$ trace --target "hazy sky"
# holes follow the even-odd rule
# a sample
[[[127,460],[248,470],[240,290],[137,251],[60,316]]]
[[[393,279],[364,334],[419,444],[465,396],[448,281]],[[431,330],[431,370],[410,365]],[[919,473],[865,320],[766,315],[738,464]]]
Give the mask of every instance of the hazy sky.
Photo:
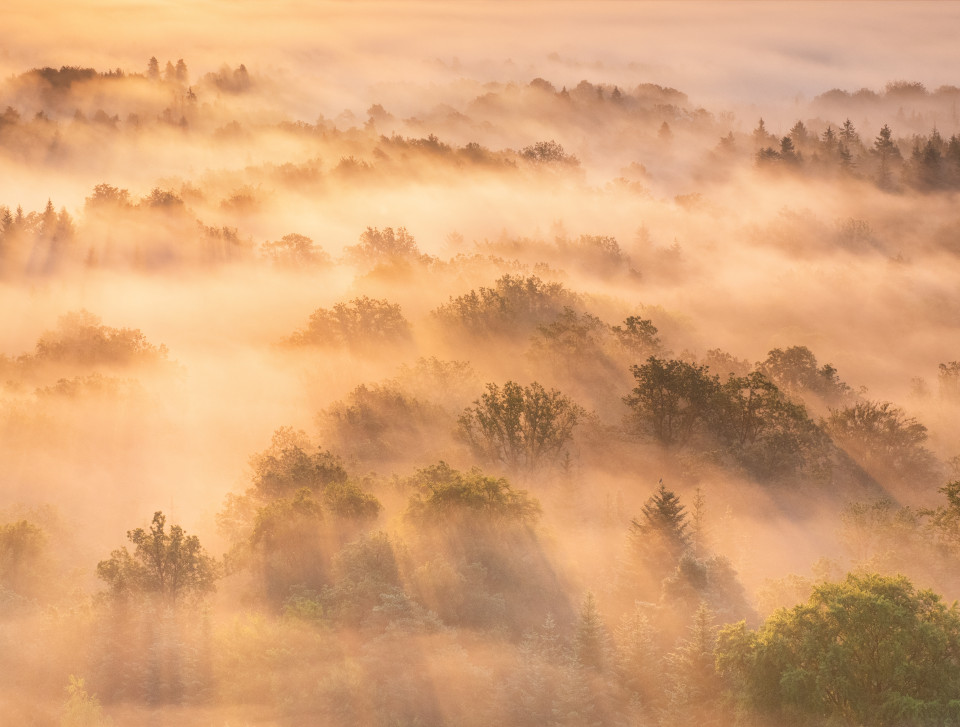
[[[197,73],[215,69],[223,62],[308,78],[314,89],[349,91],[365,104],[369,85],[378,81],[432,82],[468,77],[490,80],[528,80],[536,73],[558,84],[573,84],[583,79],[629,84],[651,82],[680,87],[696,103],[768,103],[812,96],[832,88],[882,87],[889,80],[919,80],[931,88],[956,82],[955,45],[960,29],[960,4],[949,2],[804,2],[800,3],[460,2],[238,2],[234,0],[115,2],[100,0],[45,1],[4,8],[5,33],[0,48],[0,70],[8,74],[39,65],[79,64],[142,70],[149,56],[184,58]]]

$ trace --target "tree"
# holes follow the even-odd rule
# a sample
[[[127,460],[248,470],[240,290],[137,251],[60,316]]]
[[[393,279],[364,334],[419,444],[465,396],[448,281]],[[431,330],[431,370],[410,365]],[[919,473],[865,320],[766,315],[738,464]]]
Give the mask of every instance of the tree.
[[[545,282],[536,276],[504,275],[496,281],[493,287],[481,287],[466,294],[453,298],[434,312],[434,316],[447,327],[460,330],[473,336],[508,335],[529,335],[539,325],[551,322],[567,307],[582,308],[579,296],[565,289],[561,283]]]
[[[775,612],[756,632],[748,630],[744,622],[723,628],[718,638],[717,665],[742,705],[782,721],[815,724],[925,725],[954,723],[960,716],[960,704],[955,699],[960,690],[960,617],[956,603],[948,608],[934,592],[916,589],[904,576],[886,577],[874,574],[850,574],[843,582],[818,585],[807,603]]]
[[[249,545],[256,558],[255,565],[261,571],[265,593],[270,600],[279,603],[283,602],[295,588],[317,590],[327,583],[327,560],[325,556],[322,527],[324,519],[321,506],[308,488],[300,488],[292,497],[274,500],[258,510]]]
[[[411,335],[409,324],[402,314],[400,306],[383,299],[374,299],[364,296],[345,303],[338,303],[331,309],[318,309],[310,316],[307,328],[296,332],[288,339],[289,343],[299,346],[310,345],[329,347],[343,347],[356,352],[381,353],[383,346],[398,346],[409,342]]]
[[[260,573],[266,597],[277,604],[282,603],[296,586],[316,591],[327,583],[328,546],[338,539],[353,537],[378,516],[382,508],[380,502],[349,477],[340,458],[319,447],[313,448],[303,432],[285,426],[274,433],[270,447],[251,457],[252,485],[244,494],[228,494],[224,508],[217,516],[219,526],[233,543],[227,561],[232,570],[247,569]],[[334,515],[328,522],[324,514]]]
[[[833,129],[829,124],[827,128],[821,135],[821,143],[824,151],[831,157],[835,154],[838,142],[837,139],[837,135]]]
[[[799,119],[789,132],[789,137],[792,141],[795,148],[799,151],[804,150],[810,142],[810,136],[805,125]]]
[[[529,496],[525,490],[514,490],[506,479],[486,476],[477,467],[465,473],[459,472],[442,461],[437,464],[417,471],[410,481],[418,490],[411,498],[407,510],[407,517],[415,522],[442,525],[448,520],[457,520],[463,513],[497,522],[515,522],[523,524],[533,524],[539,518],[541,510],[537,500]]]
[[[717,406],[716,433],[742,465],[755,476],[766,478],[792,474],[809,462],[816,463],[824,453],[826,442],[822,432],[809,417],[803,405],[792,402],[761,372],[754,371],[742,377],[732,376],[723,384]]]
[[[653,355],[660,351],[661,343],[657,327],[648,319],[643,319],[637,316],[629,316],[625,320],[623,325],[613,326],[612,332],[623,349],[631,355],[640,357]]]
[[[720,387],[719,379],[716,375],[711,376],[706,366],[700,366],[677,359],[666,360],[651,356],[644,365],[632,365],[631,370],[637,383],[631,395],[624,397],[624,401],[632,410],[632,424],[636,430],[650,432],[665,448],[685,444],[703,424],[710,413]]]
[[[660,585],[664,578],[674,570],[681,557],[691,545],[685,509],[675,493],[667,489],[661,480],[656,491],[643,505],[640,516],[632,519],[629,527],[630,559],[631,576],[648,583],[659,596]]]
[[[701,603],[694,615],[693,622],[689,628],[689,633],[666,658],[666,671],[670,681],[670,686],[667,691],[667,702],[660,725],[695,725],[728,724],[719,715],[719,702],[722,691],[715,665],[715,653],[717,629],[714,625],[714,615],[705,603]]]
[[[319,492],[331,484],[346,482],[348,476],[340,459],[328,451],[318,449],[312,454],[307,451],[309,444],[304,434],[289,427],[282,427],[273,434],[271,445],[267,450],[250,458],[253,471],[253,484],[259,496],[265,500],[291,495],[302,487]]]
[[[158,510],[154,515],[149,530],[138,528],[127,533],[127,538],[135,547],[132,555],[126,547],[112,552],[110,559],[98,562],[97,576],[108,584],[112,595],[123,598],[135,595],[157,596],[170,605],[174,605],[183,598],[200,597],[213,590],[215,582],[219,575],[219,567],[216,561],[205,553],[196,535],[187,535],[178,524],[166,531],[166,517]]]
[[[460,434],[471,446],[478,455],[492,461],[498,461],[511,468],[520,469],[532,469],[557,460],[572,437],[574,429],[586,413],[584,409],[556,389],[547,390],[537,382],[525,387],[509,380],[501,388],[494,383],[487,384],[487,391],[462,413],[458,421]]]
[[[31,595],[38,583],[42,574],[41,563],[46,552],[47,538],[43,530],[27,520],[20,520],[15,522],[0,525],[0,592],[7,589],[23,596]]]
[[[849,118],[847,118],[841,128],[839,135],[841,142],[846,145],[848,149],[856,147],[860,144],[860,138],[853,124]]]
[[[102,183],[95,186],[92,194],[85,199],[85,209],[88,210],[104,207],[114,208],[113,207],[121,208],[130,206],[130,196],[128,190],[115,187],[105,183]]]
[[[633,610],[623,616],[614,633],[614,640],[616,648],[616,666],[620,681],[642,704],[651,701],[656,685],[660,682],[659,659],[655,642],[658,632],[650,622],[645,609],[640,603],[635,603]]]
[[[159,80],[160,76],[159,64],[156,57],[152,56],[148,61],[147,72],[147,78],[153,81]]]
[[[88,693],[86,687],[85,680],[71,674],[66,690],[68,698],[62,709],[60,723],[60,727],[110,727],[114,722],[104,715],[99,699],[94,695]]]
[[[35,354],[31,358],[33,362],[54,364],[122,366],[137,365],[162,365],[167,363],[168,348],[164,345],[154,346],[148,342],[145,335],[138,329],[114,328],[103,325],[99,317],[85,310],[81,310],[60,316],[56,329],[45,332],[36,343]]]
[[[775,141],[775,137],[771,134],[770,134],[766,128],[764,120],[760,117],[757,128],[752,132],[755,148],[759,150],[770,145],[771,142]]]
[[[907,417],[904,411],[888,402],[876,402],[864,401],[850,407],[832,411],[826,422],[826,428],[831,437],[873,475],[881,477],[888,476],[914,481],[932,480],[937,474],[936,458],[923,445],[927,438],[927,431],[925,426],[912,417]]]
[[[553,371],[564,374],[564,381],[585,382],[589,385],[595,384],[596,380],[611,375],[615,367],[604,352],[604,345],[609,334],[609,327],[598,318],[586,312],[579,314],[572,308],[566,307],[562,313],[551,323],[538,326],[537,331],[531,338],[528,355],[537,362],[545,364]]]
[[[929,518],[929,523],[936,542],[948,556],[955,557],[960,556],[960,480],[953,480],[937,490],[946,498],[947,503],[930,510],[925,510],[921,513]]]
[[[414,238],[403,226],[395,230],[389,227],[382,230],[368,227],[360,237],[359,245],[344,248],[345,258],[352,263],[366,269],[374,268],[379,265],[392,265],[429,262],[432,258],[420,252]]]
[[[182,85],[187,85],[189,78],[187,67],[183,59],[182,58],[177,61],[175,69],[175,75],[176,81]]]
[[[285,235],[278,241],[265,242],[261,247],[261,251],[264,257],[279,267],[298,268],[322,265],[330,265],[332,261],[329,255],[310,238],[299,234],[294,233]]]
[[[609,640],[598,609],[595,598],[592,592],[588,592],[582,602],[574,636],[574,655],[579,665],[597,671],[603,670],[608,659]]]
[[[566,154],[561,144],[553,140],[538,142],[521,150],[520,156],[537,166],[548,165],[553,165],[575,167],[579,166],[580,162],[575,156]]]
[[[874,142],[874,152],[879,161],[878,177],[877,182],[883,188],[888,188],[891,184],[891,167],[895,160],[900,157],[899,149],[893,141],[891,129],[885,124],[881,129],[878,136]]]
[[[948,400],[956,400],[960,399],[960,361],[951,361],[944,363],[940,363],[938,375],[939,393],[942,398]]]
[[[806,346],[793,346],[785,349],[775,348],[769,352],[766,359],[757,365],[757,369],[789,396],[802,397],[808,394],[814,394],[830,405],[849,397],[850,387],[839,379],[836,369],[828,363],[820,367],[815,356]]]
[[[785,162],[789,164],[796,164],[800,162],[801,158],[800,152],[796,148],[793,141],[790,136],[783,136],[780,141],[780,158]]]

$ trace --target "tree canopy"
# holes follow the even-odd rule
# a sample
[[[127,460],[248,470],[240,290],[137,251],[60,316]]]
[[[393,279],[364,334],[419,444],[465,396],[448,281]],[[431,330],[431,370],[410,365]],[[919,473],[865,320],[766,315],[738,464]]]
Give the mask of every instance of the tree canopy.
[[[755,632],[742,623],[723,628],[718,641],[717,663],[740,702],[790,724],[919,725],[954,723],[960,716],[960,611],[955,604],[947,606],[931,591],[916,589],[904,576],[888,577],[872,574],[850,574],[843,582],[818,585],[807,603],[776,612]]]
[[[573,436],[573,430],[585,414],[585,410],[568,397],[555,389],[547,390],[537,382],[525,387],[509,380],[502,387],[492,383],[488,384],[486,392],[462,413],[459,419],[460,433],[477,454],[491,461],[499,462],[511,468],[530,469],[556,460]]]
[[[111,594],[118,597],[141,595],[157,596],[171,604],[188,597],[199,597],[213,590],[219,574],[218,562],[206,554],[197,536],[187,535],[178,524],[166,529],[166,517],[158,510],[154,515],[149,529],[137,528],[127,533],[127,539],[135,546],[132,555],[125,547],[113,551],[109,559],[101,561],[97,566],[97,576],[109,586]]]

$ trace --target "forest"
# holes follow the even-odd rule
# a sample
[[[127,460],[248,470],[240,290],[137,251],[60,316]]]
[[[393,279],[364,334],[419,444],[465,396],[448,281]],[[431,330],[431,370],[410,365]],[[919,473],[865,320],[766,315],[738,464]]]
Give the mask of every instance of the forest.
[[[327,16],[328,47],[306,36],[322,26],[320,11],[289,4],[286,24],[246,6],[230,21],[235,40],[218,44],[205,10],[148,6],[171,23],[104,51],[104,28],[84,27],[58,45],[27,12],[10,16],[23,37],[0,55],[0,724],[78,726],[128,725],[625,726],[960,725],[960,86],[898,77],[795,95],[782,68],[783,96],[743,97],[709,83],[674,89],[666,65],[589,61],[604,41],[589,34],[576,49],[548,45],[591,15],[587,5],[568,4],[525,57],[504,39],[452,53],[435,37],[421,61],[411,38],[375,52],[356,8]],[[387,17],[422,32],[455,15],[486,33],[539,18],[541,10],[382,4]],[[612,33],[622,13],[658,23],[688,10],[600,3],[594,20]],[[243,47],[261,23],[264,48]],[[180,41],[173,21],[198,20]]]

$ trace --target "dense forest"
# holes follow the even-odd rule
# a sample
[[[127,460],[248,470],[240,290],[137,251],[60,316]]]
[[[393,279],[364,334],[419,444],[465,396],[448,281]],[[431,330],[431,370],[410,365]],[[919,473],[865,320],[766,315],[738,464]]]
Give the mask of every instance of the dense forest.
[[[558,76],[503,80],[455,63],[429,84],[374,83],[332,111],[276,66],[252,60],[212,66],[158,53],[123,67],[23,66],[0,80],[0,358],[0,722],[27,725],[183,724],[188,725],[960,725],[960,207],[960,87],[894,79],[875,89],[828,89],[789,106],[710,106],[633,68],[631,84],[550,56]]]

